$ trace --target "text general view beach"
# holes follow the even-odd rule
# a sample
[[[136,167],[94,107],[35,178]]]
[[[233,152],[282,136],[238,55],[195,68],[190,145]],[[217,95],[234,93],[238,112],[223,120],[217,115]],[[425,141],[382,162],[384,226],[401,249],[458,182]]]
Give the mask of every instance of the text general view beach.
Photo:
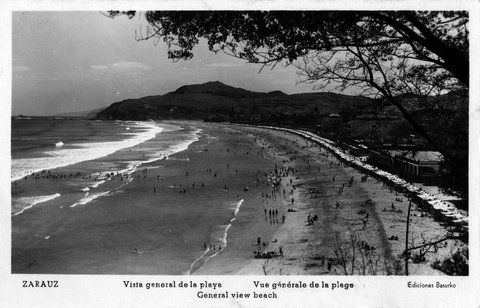
[[[409,195],[379,177],[353,166],[351,162],[323,144],[293,131],[242,125],[185,121],[138,122],[126,121],[102,121],[35,118],[29,120],[13,120],[12,143],[12,273],[211,275],[404,275],[403,254],[405,247],[405,232]],[[445,225],[434,219],[434,212],[416,203],[411,210],[410,236],[420,243],[441,238],[449,232]],[[442,273],[430,267],[433,262],[450,254],[453,249],[467,246],[466,242],[452,239],[444,241],[430,253],[426,254],[427,262],[410,263],[410,273],[416,275],[438,275]]]

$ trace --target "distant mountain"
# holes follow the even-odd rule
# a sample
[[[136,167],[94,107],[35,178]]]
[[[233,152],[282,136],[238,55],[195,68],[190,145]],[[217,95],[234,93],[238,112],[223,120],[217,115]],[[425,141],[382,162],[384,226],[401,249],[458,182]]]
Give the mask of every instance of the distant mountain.
[[[173,94],[209,94],[213,95],[226,97],[231,98],[247,98],[270,97],[274,97],[287,95],[280,91],[275,91],[267,93],[249,91],[241,88],[237,88],[230,86],[224,84],[218,81],[214,82],[209,82],[202,84],[193,85],[189,85],[183,86],[174,91]]]
[[[280,91],[264,92],[256,92],[234,87],[216,81],[200,84],[183,86],[174,91],[163,95],[149,96],[137,99],[129,99],[114,103],[96,114],[94,119],[117,120],[180,119],[203,119],[217,115],[227,116],[253,114],[274,114],[283,113],[304,115],[314,113],[330,113],[353,112],[370,104],[373,100],[360,96],[350,96],[331,93],[309,93],[288,95]]]

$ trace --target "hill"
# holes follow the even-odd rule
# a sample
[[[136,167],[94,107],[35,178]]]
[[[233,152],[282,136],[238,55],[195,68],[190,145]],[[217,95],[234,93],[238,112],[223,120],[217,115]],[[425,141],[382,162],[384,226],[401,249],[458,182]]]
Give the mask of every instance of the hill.
[[[163,95],[149,96],[137,99],[129,99],[114,103],[97,114],[94,118],[108,120],[187,119],[204,119],[215,116],[226,117],[240,117],[255,114],[263,115],[282,114],[294,114],[303,115],[315,112],[320,114],[327,113],[353,112],[359,108],[364,108],[373,101],[369,98],[358,96],[350,96],[331,93],[308,93],[288,95],[280,91],[264,92],[257,92],[233,87],[216,81],[202,84],[186,85]]]

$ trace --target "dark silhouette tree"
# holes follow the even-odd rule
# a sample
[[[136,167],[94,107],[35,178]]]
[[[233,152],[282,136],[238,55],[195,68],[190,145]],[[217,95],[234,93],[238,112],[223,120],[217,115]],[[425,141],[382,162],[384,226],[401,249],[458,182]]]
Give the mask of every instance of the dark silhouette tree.
[[[416,131],[429,143],[443,154],[449,164],[466,173],[466,157],[460,154],[447,142],[441,141],[432,129],[412,114],[412,109],[405,105],[405,94],[411,94],[419,107],[432,102],[427,97],[453,92],[463,97],[463,110],[468,110],[469,65],[468,12],[462,11],[268,11],[148,11],[143,13],[149,26],[136,37],[140,40],[152,39],[157,43],[163,40],[168,48],[168,57],[176,60],[193,58],[193,47],[204,38],[210,51],[225,53],[252,63],[260,63],[262,67],[293,64],[297,67],[303,82],[312,83],[318,89],[354,90],[361,94],[392,103]],[[467,124],[455,128],[462,143],[468,144]],[[131,19],[136,12],[111,11],[108,16],[126,15]]]
[[[146,11],[144,16],[150,26],[144,33],[140,33],[139,39],[163,39],[168,47],[168,56],[173,59],[189,59],[193,57],[192,49],[199,42],[199,38],[207,39],[209,50],[216,52],[222,51],[254,63],[273,64],[283,60],[293,61],[314,51],[325,51],[341,48],[383,47],[376,50],[387,57],[393,52],[392,45],[404,45],[403,51],[409,51],[402,56],[434,64],[449,72],[467,86],[469,82],[468,31],[468,13],[464,11],[431,12],[393,11],[384,12],[378,11],[298,11],[294,12],[288,11]],[[122,12],[112,11],[108,13],[112,17],[123,14],[131,18],[137,13],[133,11]]]

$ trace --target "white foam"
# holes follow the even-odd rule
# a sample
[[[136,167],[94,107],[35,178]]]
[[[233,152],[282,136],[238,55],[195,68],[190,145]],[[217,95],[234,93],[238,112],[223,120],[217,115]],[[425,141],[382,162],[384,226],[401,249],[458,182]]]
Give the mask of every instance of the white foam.
[[[46,157],[34,158],[30,158],[12,159],[12,164],[11,181],[19,180],[27,175],[44,170],[67,166],[73,164],[106,156],[122,149],[131,147],[144,142],[155,137],[158,133],[162,132],[163,128],[158,126],[153,122],[136,122],[131,124],[138,128],[145,130],[136,134],[131,138],[123,140],[107,142],[99,142],[75,144],[68,148],[59,148],[55,150],[45,152]]]
[[[187,275],[191,275],[191,273],[196,263],[202,259],[210,250],[208,247],[202,254],[203,255],[201,255],[193,261],[188,270],[185,274]]]
[[[189,157],[179,157],[171,158],[173,157],[168,157],[167,160],[182,161],[188,161],[186,162],[190,161]]]
[[[236,220],[236,216],[240,209],[241,205],[242,205],[244,200],[242,198],[236,205],[236,207],[232,210],[234,210],[234,214],[230,221],[226,226],[221,239],[223,244],[223,248],[227,246],[227,237],[229,228],[231,227],[233,222]]]
[[[124,170],[116,171],[120,174],[131,174],[135,172],[141,165],[152,163],[159,160],[166,159],[170,156],[183,151],[187,149],[194,142],[199,141],[199,135],[202,131],[201,129],[197,129],[190,138],[178,144],[170,145],[167,149],[150,154],[148,159],[140,161],[130,161],[126,169],[122,169]]]
[[[18,215],[31,208],[35,205],[46,202],[62,196],[58,193],[55,194],[42,196],[25,197],[17,198],[14,202],[22,207],[20,211],[12,215],[14,216]]]
[[[211,255],[206,258],[203,264],[204,265],[209,260],[214,257],[221,251],[227,247],[227,241],[228,231],[232,225],[232,223],[236,220],[236,216],[239,212],[240,208],[244,201],[242,198],[241,200],[234,204],[235,206],[236,207],[232,208],[233,212],[233,216],[230,220],[228,224],[219,227],[220,235],[220,239],[222,243],[222,250],[220,250],[220,249]],[[190,275],[193,269],[197,262],[201,261],[210,251],[208,247],[199,257],[194,260],[190,266],[189,270],[185,274]]]
[[[69,206],[71,207],[75,207],[79,205],[85,205],[96,199],[97,199],[107,194],[109,194],[110,191],[107,191],[103,192],[91,194],[88,192],[77,202]]]
[[[97,187],[105,182],[105,180],[100,180],[102,181],[99,181],[90,186],[90,188],[97,188]]]

